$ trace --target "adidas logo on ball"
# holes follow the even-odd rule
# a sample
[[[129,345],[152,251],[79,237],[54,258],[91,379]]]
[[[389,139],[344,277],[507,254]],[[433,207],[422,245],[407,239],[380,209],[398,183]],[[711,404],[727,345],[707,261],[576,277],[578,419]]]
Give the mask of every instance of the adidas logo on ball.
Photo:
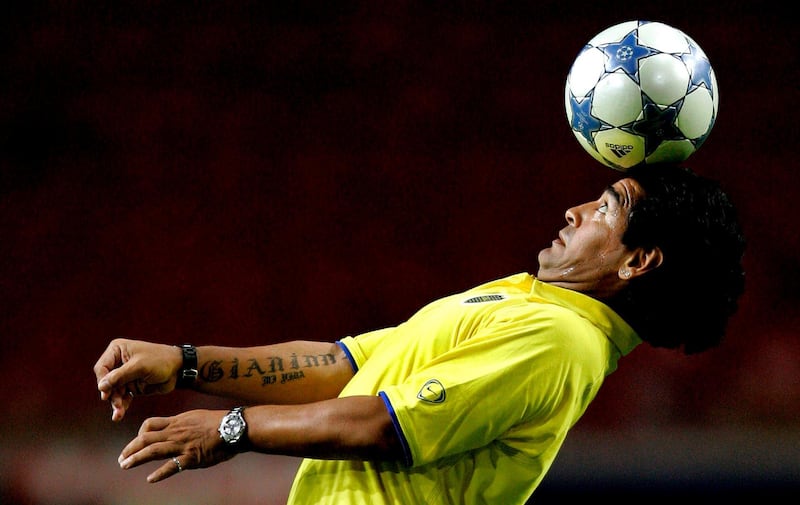
[[[606,143],[605,145],[608,150],[619,158],[622,158],[628,154],[634,149],[634,145],[620,145],[616,144]]]

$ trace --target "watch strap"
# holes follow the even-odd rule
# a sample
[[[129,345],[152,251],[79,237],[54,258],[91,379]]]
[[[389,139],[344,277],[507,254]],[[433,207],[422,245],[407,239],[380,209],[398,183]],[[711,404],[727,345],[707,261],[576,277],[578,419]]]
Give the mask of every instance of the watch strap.
[[[176,389],[187,389],[192,387],[198,376],[198,365],[197,352],[195,346],[188,344],[182,344],[178,346],[182,349],[183,361],[181,369],[179,370],[176,385]]]

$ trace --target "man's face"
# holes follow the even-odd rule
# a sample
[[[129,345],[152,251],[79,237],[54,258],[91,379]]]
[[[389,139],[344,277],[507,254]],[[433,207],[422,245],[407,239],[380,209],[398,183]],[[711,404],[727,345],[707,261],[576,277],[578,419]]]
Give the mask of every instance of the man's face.
[[[536,276],[540,280],[588,294],[603,299],[611,296],[624,287],[625,282],[620,273],[631,254],[630,250],[622,244],[621,239],[626,229],[629,215],[634,204],[644,197],[644,191],[634,179],[624,178],[613,184],[596,200],[568,209],[565,214],[567,224],[548,248],[541,250],[538,255],[539,269]]]

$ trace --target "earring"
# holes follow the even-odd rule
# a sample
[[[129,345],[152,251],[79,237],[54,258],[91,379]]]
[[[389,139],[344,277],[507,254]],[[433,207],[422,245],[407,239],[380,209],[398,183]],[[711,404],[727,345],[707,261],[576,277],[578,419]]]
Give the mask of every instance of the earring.
[[[626,269],[624,269],[620,271],[620,273],[624,278],[629,279],[631,275],[631,274],[630,270]]]

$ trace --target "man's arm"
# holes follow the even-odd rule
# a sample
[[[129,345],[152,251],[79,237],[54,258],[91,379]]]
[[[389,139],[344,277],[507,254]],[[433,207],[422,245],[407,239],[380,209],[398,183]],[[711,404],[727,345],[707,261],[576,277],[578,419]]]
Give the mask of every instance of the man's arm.
[[[241,348],[202,346],[197,349],[199,376],[193,387],[196,391],[231,398],[250,404],[264,403],[291,404],[317,401],[336,397],[353,374],[353,369],[344,352],[335,343],[325,342],[296,341],[258,347]],[[101,399],[110,401],[113,409],[112,419],[118,421],[123,418],[135,395],[167,394],[175,388],[178,373],[183,363],[182,352],[178,347],[127,339],[116,339],[111,342],[94,367]]]
[[[352,396],[298,405],[263,405],[245,408],[244,415],[248,428],[246,450],[264,453],[323,459],[355,459],[377,461],[403,461],[402,447],[385,404],[379,396]],[[157,482],[186,469],[211,467],[236,455],[220,439],[217,429],[225,411],[194,410],[166,418],[150,418],[143,423],[137,436],[123,450],[119,459],[121,468],[129,469],[154,460],[167,460],[147,477],[149,482]]]
[[[335,343],[307,341],[294,341],[285,343],[248,348],[212,347],[198,347],[198,379],[193,389],[208,394],[231,398],[250,404],[300,404],[336,398],[355,372],[344,351]]]

